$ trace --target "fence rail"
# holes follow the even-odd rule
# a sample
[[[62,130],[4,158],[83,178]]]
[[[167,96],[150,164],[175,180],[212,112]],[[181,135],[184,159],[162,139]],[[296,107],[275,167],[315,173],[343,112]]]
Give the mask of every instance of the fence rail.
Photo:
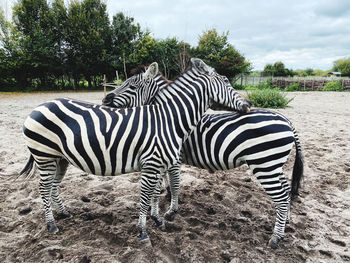
[[[239,84],[244,86],[251,85],[255,85],[266,81],[271,80],[272,84],[277,86],[283,89],[287,88],[291,84],[295,83],[299,83],[299,88],[306,90],[318,90],[322,89],[324,85],[331,81],[338,81],[342,84],[342,89],[350,89],[350,78],[348,77],[290,77],[270,77],[254,76],[242,75],[236,79],[235,84]]]

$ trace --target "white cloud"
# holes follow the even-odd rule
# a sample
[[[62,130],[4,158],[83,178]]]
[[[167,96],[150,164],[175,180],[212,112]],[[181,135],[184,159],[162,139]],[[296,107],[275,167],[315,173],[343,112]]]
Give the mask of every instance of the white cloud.
[[[255,69],[262,69],[265,64],[281,61],[289,68],[297,69],[310,67],[314,68],[327,69],[331,68],[334,60],[350,56],[350,0],[283,0],[271,0],[267,1],[255,0],[240,1],[236,0],[220,0],[216,1],[204,0],[179,0],[175,1],[165,0],[117,0],[105,0],[110,17],[121,11],[127,15],[134,17],[136,22],[140,23],[143,29],[149,28],[155,38],[176,37],[189,43],[194,46],[198,43],[198,37],[206,30],[216,28],[219,33],[229,31],[229,41],[236,48],[254,65]],[[10,5],[16,0],[8,0]]]
[[[337,18],[335,17],[343,16],[350,13],[350,2],[347,0],[335,0],[331,1],[323,0],[318,2],[315,6],[315,10],[316,14],[332,17]]]
[[[254,67],[258,69],[263,69],[266,64],[268,63],[272,64],[277,61],[282,61],[287,68],[300,69],[310,68],[317,69],[328,69],[332,67],[334,61],[343,57],[343,55],[337,55],[337,52],[328,51],[322,48],[303,48],[301,49],[293,49],[286,51],[275,50],[268,53],[264,55],[257,56],[253,58]],[[346,54],[350,56],[350,53]],[[324,67],[325,64],[328,67]]]
[[[126,11],[131,15],[144,27],[148,27],[156,38],[162,38],[175,36],[193,45],[197,44],[199,35],[204,31],[215,27],[220,33],[230,31],[229,41],[234,46],[250,60],[256,69],[262,69],[265,64],[281,61],[289,68],[313,68],[328,69],[332,67],[334,60],[350,55],[350,17],[349,13],[350,1],[344,0],[336,0],[332,1],[320,0],[306,1],[300,0],[290,1],[255,1],[251,0],[243,1],[213,1],[205,0],[188,1],[184,0],[174,1],[140,1],[134,0],[132,5],[127,1],[122,0],[117,2],[107,1],[108,8],[113,14],[118,10]]]

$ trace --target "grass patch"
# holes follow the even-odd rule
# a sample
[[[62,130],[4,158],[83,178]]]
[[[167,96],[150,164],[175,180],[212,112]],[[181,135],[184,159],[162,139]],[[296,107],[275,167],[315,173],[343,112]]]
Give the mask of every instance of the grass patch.
[[[284,93],[277,89],[262,89],[260,90],[254,90],[248,94],[248,98],[254,107],[263,108],[284,108],[294,99],[288,99]]]

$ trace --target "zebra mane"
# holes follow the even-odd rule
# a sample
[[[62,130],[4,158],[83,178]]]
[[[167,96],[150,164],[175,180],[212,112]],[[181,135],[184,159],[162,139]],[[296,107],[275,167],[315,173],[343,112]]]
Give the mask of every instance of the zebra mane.
[[[172,79],[174,80],[167,79],[160,70],[158,74],[162,79],[162,80],[168,84],[174,83],[177,79],[181,77],[187,72],[193,68],[193,67],[194,66],[190,65],[188,66],[177,75]]]
[[[145,73],[150,65],[150,64],[146,66],[144,65],[140,65],[130,70],[131,77],[142,73]],[[158,76],[165,82],[168,84],[171,84],[173,81],[166,78],[160,70],[157,75]],[[177,78],[183,74],[183,72],[176,77]],[[186,72],[188,70],[187,68]]]
[[[149,65],[148,66],[142,65],[140,65],[130,70],[130,72],[131,76],[138,75],[138,74],[145,73]]]
[[[168,79],[160,72],[159,72],[156,77],[162,80],[162,82],[163,82],[159,88],[159,90],[160,90],[166,86],[167,85],[169,85],[175,81],[173,81]]]

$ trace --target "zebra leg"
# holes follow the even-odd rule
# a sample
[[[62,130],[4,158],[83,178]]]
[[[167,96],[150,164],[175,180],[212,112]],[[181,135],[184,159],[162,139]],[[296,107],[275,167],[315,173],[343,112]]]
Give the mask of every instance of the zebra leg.
[[[161,188],[163,180],[163,179],[162,175],[159,179],[154,191],[151,201],[151,218],[155,221],[156,227],[163,227],[164,225],[163,221],[160,216],[159,213],[159,197],[161,192]]]
[[[47,228],[50,233],[53,233],[58,232],[58,229],[55,223],[55,222],[52,211],[51,204],[51,193],[53,181],[56,174],[57,165],[56,161],[49,161],[45,162],[37,162],[39,171],[40,171],[40,177],[39,190],[44,204],[45,212],[45,217],[47,225]]]
[[[292,191],[291,190],[291,187],[290,187],[286,178],[284,174],[282,173],[280,173],[279,176],[279,178],[283,188],[288,192]]]
[[[269,241],[269,246],[272,248],[278,248],[279,244],[279,243],[284,237],[284,235],[285,227],[288,215],[288,211],[290,202],[290,198],[288,196],[288,200],[283,202],[275,202],[276,214],[276,220],[274,228],[273,234]]]
[[[291,188],[284,174],[285,173],[280,173],[279,178],[283,188],[289,193],[290,196],[290,194]],[[286,223],[288,224],[290,221],[290,203],[289,203],[287,215],[287,218]]]
[[[153,194],[158,181],[159,181],[159,177],[157,176],[156,169],[153,168],[155,167],[150,167],[150,169],[142,169],[141,182],[141,193],[140,208],[140,212],[138,224],[138,229],[140,233],[140,236],[139,241],[144,241],[149,240],[149,237],[146,230],[146,219],[148,210],[150,203],[151,198]]]
[[[178,199],[180,184],[180,163],[179,163],[175,165],[170,169],[169,170],[169,180],[171,195],[171,204],[169,209],[165,214],[165,219],[169,221],[173,221],[178,210]]]
[[[171,201],[171,193],[169,181],[169,176],[167,173],[164,177],[164,185],[166,189],[166,199],[169,201]]]
[[[59,213],[59,217],[62,218],[67,218],[71,217],[71,215],[65,208],[61,199],[59,195],[59,187],[62,180],[66,172],[68,165],[69,164],[67,160],[63,159],[62,159],[57,162],[57,168],[56,175],[54,179],[52,184],[51,195],[52,200],[56,206]]]
[[[272,248],[278,248],[279,242],[283,239],[285,231],[285,227],[287,219],[290,202],[290,198],[289,193],[282,184],[280,178],[282,167],[278,173],[274,169],[272,174],[268,170],[268,168],[262,168],[254,167],[253,172],[267,193],[271,198],[274,203],[276,211],[276,217],[274,229],[273,234],[269,241],[269,246]]]

